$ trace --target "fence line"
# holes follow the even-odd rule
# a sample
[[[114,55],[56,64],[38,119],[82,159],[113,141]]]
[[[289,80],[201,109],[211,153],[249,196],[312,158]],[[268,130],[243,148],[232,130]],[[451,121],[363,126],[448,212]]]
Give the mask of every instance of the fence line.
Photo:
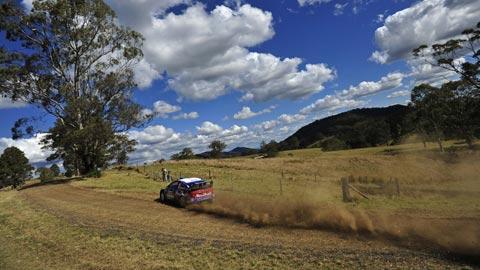
[[[398,178],[393,178],[391,177],[389,181],[387,181],[381,178],[370,178],[370,179],[366,176],[356,178],[352,176],[347,177],[341,177],[342,199],[345,202],[349,202],[353,201],[353,197],[350,195],[350,189],[364,198],[369,199],[368,195],[365,193],[379,193],[383,195],[387,195],[394,196],[392,195],[400,196],[400,184]],[[352,185],[356,184],[357,186]]]
[[[328,178],[323,181],[321,173],[317,171],[313,173],[288,173],[284,170],[272,171],[261,171],[263,177],[259,177],[255,172],[247,170],[240,170],[238,175],[235,168],[210,168],[200,169],[196,168],[183,170],[169,170],[168,177],[163,173],[163,168],[156,166],[141,166],[136,168],[134,167],[127,167],[127,168],[138,172],[155,181],[173,181],[183,177],[198,177],[210,180],[221,180],[221,190],[240,192],[246,188],[242,185],[237,188],[236,185],[240,181],[247,185],[251,180],[253,186],[257,183],[263,185],[268,184],[267,189],[259,189],[259,192],[254,190],[254,193],[272,196],[281,196],[294,193],[300,194],[304,196],[308,195],[312,183],[327,183],[327,188],[334,187],[334,182]],[[359,176],[361,177],[348,176],[340,179],[342,191],[341,197],[343,201],[348,202],[353,201],[352,192],[368,200],[371,195],[378,195],[401,196],[401,188],[398,178],[392,177],[389,180],[376,177]],[[278,179],[275,184],[275,178]],[[252,194],[251,191],[246,193]]]

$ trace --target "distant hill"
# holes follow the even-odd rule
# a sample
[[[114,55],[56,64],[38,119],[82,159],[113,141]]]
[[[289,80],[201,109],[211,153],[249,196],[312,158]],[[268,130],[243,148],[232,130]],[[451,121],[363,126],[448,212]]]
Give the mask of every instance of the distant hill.
[[[398,142],[403,136],[411,132],[413,128],[409,123],[407,116],[411,109],[407,106],[397,105],[381,108],[370,108],[356,109],[315,121],[303,127],[286,139],[280,143],[282,149],[306,148],[311,147],[321,147],[327,150],[333,150],[366,147]]]
[[[227,152],[228,155],[235,156],[244,156],[249,155],[256,154],[260,151],[258,149],[243,147],[237,147],[231,150],[232,151]]]
[[[260,151],[258,149],[243,147],[237,147],[227,152],[223,152],[222,155],[222,157],[227,158],[232,157],[245,156],[255,154],[256,154]],[[204,152],[199,154],[194,155],[200,158],[206,158],[210,157],[210,151],[206,151],[208,152]]]

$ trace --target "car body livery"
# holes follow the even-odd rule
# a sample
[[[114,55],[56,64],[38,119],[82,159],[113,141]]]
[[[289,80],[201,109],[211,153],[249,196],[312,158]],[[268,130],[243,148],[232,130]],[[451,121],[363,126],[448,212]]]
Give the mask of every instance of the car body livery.
[[[214,193],[212,183],[202,179],[198,178],[184,178],[177,181],[172,182],[164,189],[160,190],[160,202],[165,203],[173,203],[178,205],[184,207],[188,205],[202,202],[206,201],[211,202],[214,197]]]

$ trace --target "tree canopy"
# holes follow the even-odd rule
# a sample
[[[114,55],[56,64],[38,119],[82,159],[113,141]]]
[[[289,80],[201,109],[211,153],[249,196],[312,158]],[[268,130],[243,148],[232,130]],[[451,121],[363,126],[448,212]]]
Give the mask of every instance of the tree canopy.
[[[190,148],[184,148],[183,150],[178,153],[172,155],[171,158],[171,159],[175,160],[179,160],[190,159],[195,158],[195,156],[192,149]]]
[[[22,185],[27,179],[31,177],[31,172],[33,168],[29,163],[29,161],[21,150],[15,147],[10,147],[5,149],[0,157],[0,187],[11,186],[16,188]]]
[[[210,153],[210,157],[214,158],[218,158],[222,157],[222,153],[224,149],[225,149],[227,145],[223,142],[219,140],[215,140],[210,143],[209,148],[211,149]]]
[[[271,140],[268,144],[264,141],[261,142],[260,149],[260,153],[267,155],[267,157],[274,157],[278,155],[279,149],[279,145],[275,140]]]
[[[63,159],[65,168],[72,168],[76,174],[85,174],[104,166],[111,160],[116,159],[125,162],[125,152],[132,151],[132,147],[118,147],[118,144],[129,144],[129,140],[121,132],[140,125],[146,121],[148,117],[142,117],[141,107],[132,100],[132,91],[135,86],[133,67],[143,58],[142,49],[143,37],[138,33],[126,27],[119,25],[113,10],[101,0],[84,0],[80,1],[59,0],[55,1],[34,1],[32,10],[27,12],[15,1],[8,1],[0,6],[0,31],[4,32],[8,40],[20,44],[21,49],[14,49],[19,46],[0,48],[0,95],[16,101],[21,101],[35,105],[54,117],[56,121],[43,142],[46,147],[53,149],[54,153],[48,160]],[[13,128],[13,138],[34,132],[34,128],[27,127],[25,133],[19,129],[29,121],[19,120]]]
[[[334,137],[324,138],[326,139],[322,140],[321,145],[323,151],[334,151],[348,149],[348,147],[345,142],[333,136]]]
[[[415,109],[415,118],[417,129],[421,134],[433,139],[438,142],[440,150],[443,151],[442,140],[447,137],[463,138],[470,148],[474,147],[474,139],[480,132],[480,21],[474,28],[463,30],[461,38],[452,39],[440,44],[435,44],[431,46],[423,45],[413,50],[413,56],[423,59],[431,65],[438,66],[457,74],[459,79],[444,83],[439,87],[423,84],[416,86],[412,91],[411,96],[412,104]]]

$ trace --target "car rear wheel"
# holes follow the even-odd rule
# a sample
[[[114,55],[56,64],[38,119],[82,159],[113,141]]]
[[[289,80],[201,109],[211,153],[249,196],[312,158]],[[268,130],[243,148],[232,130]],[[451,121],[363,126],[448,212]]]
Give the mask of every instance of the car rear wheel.
[[[162,190],[160,193],[160,202],[162,203],[166,203],[164,191]]]
[[[180,198],[179,202],[179,206],[183,208],[185,208],[187,206],[187,202],[188,198],[187,196],[184,196]]]

